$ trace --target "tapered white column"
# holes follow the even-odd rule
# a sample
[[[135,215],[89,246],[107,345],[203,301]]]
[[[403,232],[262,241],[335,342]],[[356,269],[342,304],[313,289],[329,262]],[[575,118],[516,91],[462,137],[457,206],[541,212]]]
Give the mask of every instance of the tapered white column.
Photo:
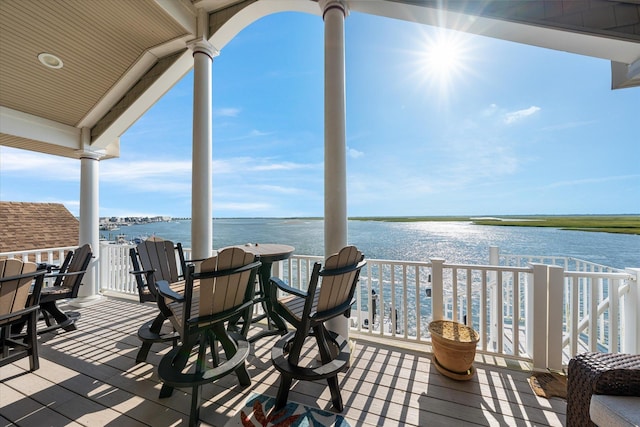
[[[213,57],[217,55],[217,51],[206,39],[200,39],[189,44],[189,48],[193,50],[194,63],[193,114],[192,191],[192,224],[191,231],[192,255],[195,260],[210,257],[213,245],[212,203],[212,66]]]
[[[346,174],[346,114],[344,25],[347,10],[345,5],[340,1],[334,0],[321,0],[319,4],[323,12],[324,25],[325,61],[325,86],[324,107],[325,157],[324,155],[325,175],[324,236],[325,258],[337,252],[347,244],[347,197]],[[327,323],[328,328],[347,338],[348,334],[348,326],[347,319],[339,317]]]
[[[102,155],[85,149],[80,155],[81,168],[80,185],[80,207],[79,211],[80,217],[79,244],[83,245],[87,243],[91,245],[93,255],[79,289],[78,298],[72,301],[70,304],[81,307],[99,299],[99,259],[100,255],[99,234],[99,161]],[[87,147],[90,137],[90,132],[89,128],[82,128],[83,143]]]

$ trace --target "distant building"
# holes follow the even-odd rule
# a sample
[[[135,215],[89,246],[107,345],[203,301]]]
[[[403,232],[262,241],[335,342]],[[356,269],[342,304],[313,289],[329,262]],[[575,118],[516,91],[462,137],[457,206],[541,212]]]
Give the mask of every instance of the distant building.
[[[63,204],[53,203],[5,202],[0,202],[0,252],[8,252],[60,247],[79,246],[79,221]]]

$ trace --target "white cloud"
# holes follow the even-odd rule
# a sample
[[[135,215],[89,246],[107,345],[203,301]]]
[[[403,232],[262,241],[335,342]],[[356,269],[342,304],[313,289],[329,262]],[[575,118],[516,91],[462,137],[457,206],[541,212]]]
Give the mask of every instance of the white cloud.
[[[354,159],[362,157],[364,154],[364,152],[352,148],[348,148],[347,151],[349,157],[354,158]]]
[[[231,107],[226,107],[228,108],[224,108],[214,109],[213,114],[214,116],[221,117],[237,117],[242,109]]]
[[[481,112],[481,116],[486,117],[492,116],[499,110],[497,105],[494,103],[491,104]]]
[[[288,162],[283,162],[281,163],[268,163],[260,165],[255,165],[249,169],[255,171],[272,171],[279,170],[288,171],[293,170],[308,169],[313,168],[317,165],[300,163]]]
[[[507,124],[511,124],[532,115],[540,111],[542,109],[536,106],[532,106],[526,109],[506,113],[504,117],[504,122]]]
[[[223,211],[227,210],[236,211],[267,211],[273,207],[269,204],[265,203],[249,202],[224,202],[222,203],[214,202],[214,209],[217,211]]]
[[[591,125],[597,123],[596,121],[580,121],[576,122],[568,122],[555,125],[546,126],[541,130],[548,131],[554,131],[568,129],[578,128]]]
[[[156,179],[164,177],[174,180],[179,177],[190,177],[192,168],[191,161],[138,161],[134,162],[124,161],[101,162],[100,179],[105,181],[134,183],[136,180],[145,179]]]
[[[59,180],[70,181],[79,181],[80,175],[80,163],[78,160],[38,153],[4,147],[2,147],[0,158],[0,168],[4,173],[17,172],[15,173],[26,174],[34,173],[43,178],[47,178],[51,177]]]
[[[227,138],[226,141],[238,141],[243,140],[260,137],[267,136],[271,135],[273,133],[260,131],[256,129],[255,129],[253,130],[252,130],[248,133],[247,134],[232,138]]]
[[[560,181],[547,185],[546,188],[569,187],[580,185],[587,185],[603,183],[614,181],[619,181],[636,180],[640,179],[640,175],[625,175],[621,176],[613,176],[594,178],[590,178],[580,179],[565,181]]]
[[[289,171],[307,169],[313,169],[321,167],[321,164],[313,164],[289,162],[274,162],[267,158],[239,157],[224,159],[214,159],[213,164],[213,173],[216,175],[235,173],[241,172],[245,175],[252,172],[277,171]]]
[[[297,188],[293,187],[286,186],[270,185],[255,185],[254,188],[262,193],[274,193],[291,195],[292,194],[299,194],[303,192],[303,191]]]

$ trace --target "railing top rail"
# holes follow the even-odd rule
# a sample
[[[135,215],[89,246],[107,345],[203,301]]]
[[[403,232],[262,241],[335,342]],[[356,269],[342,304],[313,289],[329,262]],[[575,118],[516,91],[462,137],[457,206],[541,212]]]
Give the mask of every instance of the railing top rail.
[[[69,246],[61,247],[47,248],[35,249],[15,251],[5,252],[0,252],[0,257],[12,257],[17,255],[30,254],[61,251],[74,250],[79,246]]]
[[[596,272],[574,271],[565,271],[564,274],[565,277],[578,278],[585,278],[583,277],[592,278],[601,278],[620,279],[633,280],[635,277],[631,274],[623,272]]]
[[[528,273],[532,271],[531,267],[518,267],[514,266],[492,265],[470,264],[462,264],[444,263],[443,266],[445,268],[451,268],[464,269],[492,271],[500,270],[503,271],[517,272]]]
[[[496,265],[466,264],[443,263],[441,267],[445,268],[468,269],[480,271],[494,271],[499,270],[503,271],[527,273],[532,271],[530,267],[522,267],[512,266]],[[430,261],[409,261],[380,259],[367,259],[369,265],[382,264],[404,266],[426,267],[431,268],[434,264]],[[299,255],[293,254],[290,259],[299,259],[320,260],[324,258],[320,256],[304,255]]]
[[[582,259],[569,256],[553,255],[528,255],[508,254],[504,254],[500,253],[500,258],[507,260],[512,260],[523,259],[528,260],[532,259],[543,260],[549,260],[556,261],[560,260],[568,263],[572,263],[591,266],[591,267],[596,268],[606,269],[610,271],[616,272],[620,272],[625,270],[618,268],[609,266]]]

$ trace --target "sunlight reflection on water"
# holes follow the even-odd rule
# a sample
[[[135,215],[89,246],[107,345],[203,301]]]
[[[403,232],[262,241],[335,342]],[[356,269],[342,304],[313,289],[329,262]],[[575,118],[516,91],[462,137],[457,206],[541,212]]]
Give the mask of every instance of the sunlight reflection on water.
[[[368,258],[395,260],[426,261],[433,257],[442,258],[451,263],[489,264],[489,246],[498,246],[501,253],[524,255],[570,256],[614,267],[640,267],[640,236],[562,230],[538,227],[481,226],[466,222],[405,222],[349,221],[348,242],[358,246]],[[306,255],[324,255],[324,222],[319,220],[255,219],[215,219],[214,224],[214,247],[251,242],[290,244],[296,248],[295,254]],[[156,235],[190,247],[190,220],[174,222],[137,225],[122,228],[119,233],[125,233],[131,241],[134,237]]]

